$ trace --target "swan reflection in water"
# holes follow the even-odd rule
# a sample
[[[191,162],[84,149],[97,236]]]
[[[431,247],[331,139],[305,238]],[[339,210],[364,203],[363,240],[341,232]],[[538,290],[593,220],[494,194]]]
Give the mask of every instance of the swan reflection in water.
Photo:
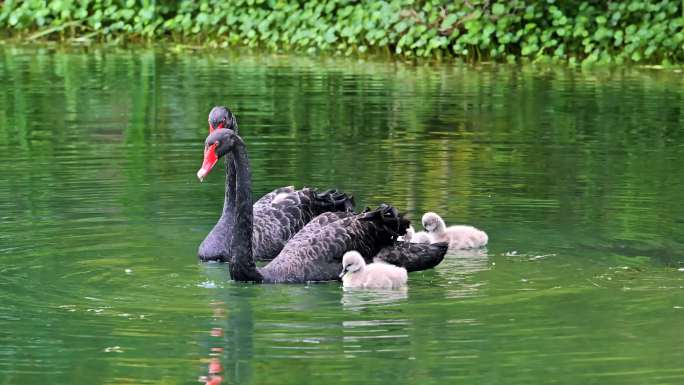
[[[450,250],[439,268],[434,271],[441,277],[437,280],[442,288],[446,288],[445,295],[448,298],[467,298],[482,295],[479,290],[488,283],[475,275],[476,273],[489,270],[491,265],[487,248],[478,248],[480,249],[456,250]]]
[[[437,270],[439,272],[444,272],[453,275],[468,275],[482,271],[488,270],[490,267],[489,256],[487,248],[480,248],[476,249],[456,250],[449,250],[442,264]]]
[[[203,359],[199,380],[206,385],[218,385],[222,383],[251,383],[253,371],[251,362],[254,355],[253,338],[254,321],[251,300],[254,295],[248,291],[234,290],[230,288],[231,282],[226,282],[227,270],[226,266],[221,264],[200,264],[206,278],[204,282],[198,284],[198,286],[207,288],[209,292],[208,303],[212,315],[210,329],[201,335],[200,345],[205,346],[208,359]]]
[[[343,288],[341,302],[343,309],[354,311],[362,311],[369,307],[377,308],[379,306],[397,305],[408,299],[408,288],[406,286],[396,289],[370,289],[348,288]]]
[[[406,360],[414,358],[409,348],[413,328],[411,319],[406,318],[406,314],[401,311],[408,299],[408,290],[406,286],[399,289],[390,290],[343,288],[341,302],[343,309],[346,313],[352,314],[355,319],[346,320],[342,322],[343,338],[343,351],[346,358],[353,358],[361,356],[369,356],[376,357],[380,354],[385,357],[389,355],[398,360]]]

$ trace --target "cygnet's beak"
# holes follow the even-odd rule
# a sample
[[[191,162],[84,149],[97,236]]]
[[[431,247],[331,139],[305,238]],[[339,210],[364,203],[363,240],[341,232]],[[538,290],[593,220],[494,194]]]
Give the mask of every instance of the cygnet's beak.
[[[347,272],[346,269],[343,269],[341,273],[339,274],[339,278],[342,278],[346,273]]]

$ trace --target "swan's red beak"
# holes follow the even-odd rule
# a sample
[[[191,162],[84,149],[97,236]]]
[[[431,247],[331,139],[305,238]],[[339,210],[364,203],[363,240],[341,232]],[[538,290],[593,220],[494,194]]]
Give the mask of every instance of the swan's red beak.
[[[197,177],[202,183],[206,176],[211,170],[218,160],[215,150],[218,143],[215,143],[206,147],[204,153],[204,158],[202,166],[197,173]]]

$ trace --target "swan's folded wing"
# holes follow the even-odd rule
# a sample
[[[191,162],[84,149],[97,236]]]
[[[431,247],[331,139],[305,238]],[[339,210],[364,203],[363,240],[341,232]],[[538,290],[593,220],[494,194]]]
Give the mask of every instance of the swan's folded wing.
[[[448,247],[447,243],[424,244],[403,242],[397,242],[393,245],[385,247],[378,252],[374,259],[406,268],[409,272],[429,269],[434,267],[441,263],[447,251]]]
[[[292,283],[299,282],[337,280],[341,268],[341,261],[343,253],[354,248],[354,239],[358,237],[355,217],[350,217],[334,220],[336,216],[331,213],[326,213],[309,223],[288,242],[276,258],[261,270],[266,282],[288,282]]]
[[[331,190],[321,193],[309,188],[292,191],[290,187],[274,191],[275,195],[270,202],[254,206],[254,229],[253,254],[257,259],[264,260],[273,259],[282,249],[288,241],[313,219],[322,212],[337,211],[347,211],[353,204],[352,198],[335,190]]]
[[[341,219],[356,215],[355,213],[351,212],[326,212],[317,216],[303,227],[298,233],[297,235],[301,237],[305,234],[318,232],[322,228],[328,225],[333,222],[337,221]]]
[[[287,187],[282,187],[274,190],[261,197],[261,198],[254,203],[254,208],[255,210],[261,207],[266,206],[271,204],[271,203],[278,194],[286,194],[291,193],[295,191],[294,186],[285,186]]]
[[[308,224],[288,242],[276,258],[261,270],[265,282],[299,282],[337,280],[339,276],[343,254],[348,251],[355,250],[364,255],[376,255],[383,246],[392,244],[397,231],[404,232],[408,226],[408,220],[404,219],[392,206],[382,205],[377,210],[347,216],[343,214],[324,214]]]

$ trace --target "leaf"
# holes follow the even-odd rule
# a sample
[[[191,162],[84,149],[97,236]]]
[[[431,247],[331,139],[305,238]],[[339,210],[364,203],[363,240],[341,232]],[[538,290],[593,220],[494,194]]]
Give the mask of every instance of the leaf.
[[[331,28],[327,30],[324,37],[326,42],[330,44],[333,43],[337,40],[337,37],[333,28]]]
[[[500,3],[495,3],[492,7],[492,12],[493,14],[498,16],[504,14],[506,10],[504,5]]]
[[[450,14],[443,20],[440,26],[440,29],[443,30],[449,29],[459,18],[458,15],[454,14]]]
[[[10,26],[14,26],[17,25],[19,19],[18,18],[16,14],[17,13],[12,13],[10,16],[8,21]]]

